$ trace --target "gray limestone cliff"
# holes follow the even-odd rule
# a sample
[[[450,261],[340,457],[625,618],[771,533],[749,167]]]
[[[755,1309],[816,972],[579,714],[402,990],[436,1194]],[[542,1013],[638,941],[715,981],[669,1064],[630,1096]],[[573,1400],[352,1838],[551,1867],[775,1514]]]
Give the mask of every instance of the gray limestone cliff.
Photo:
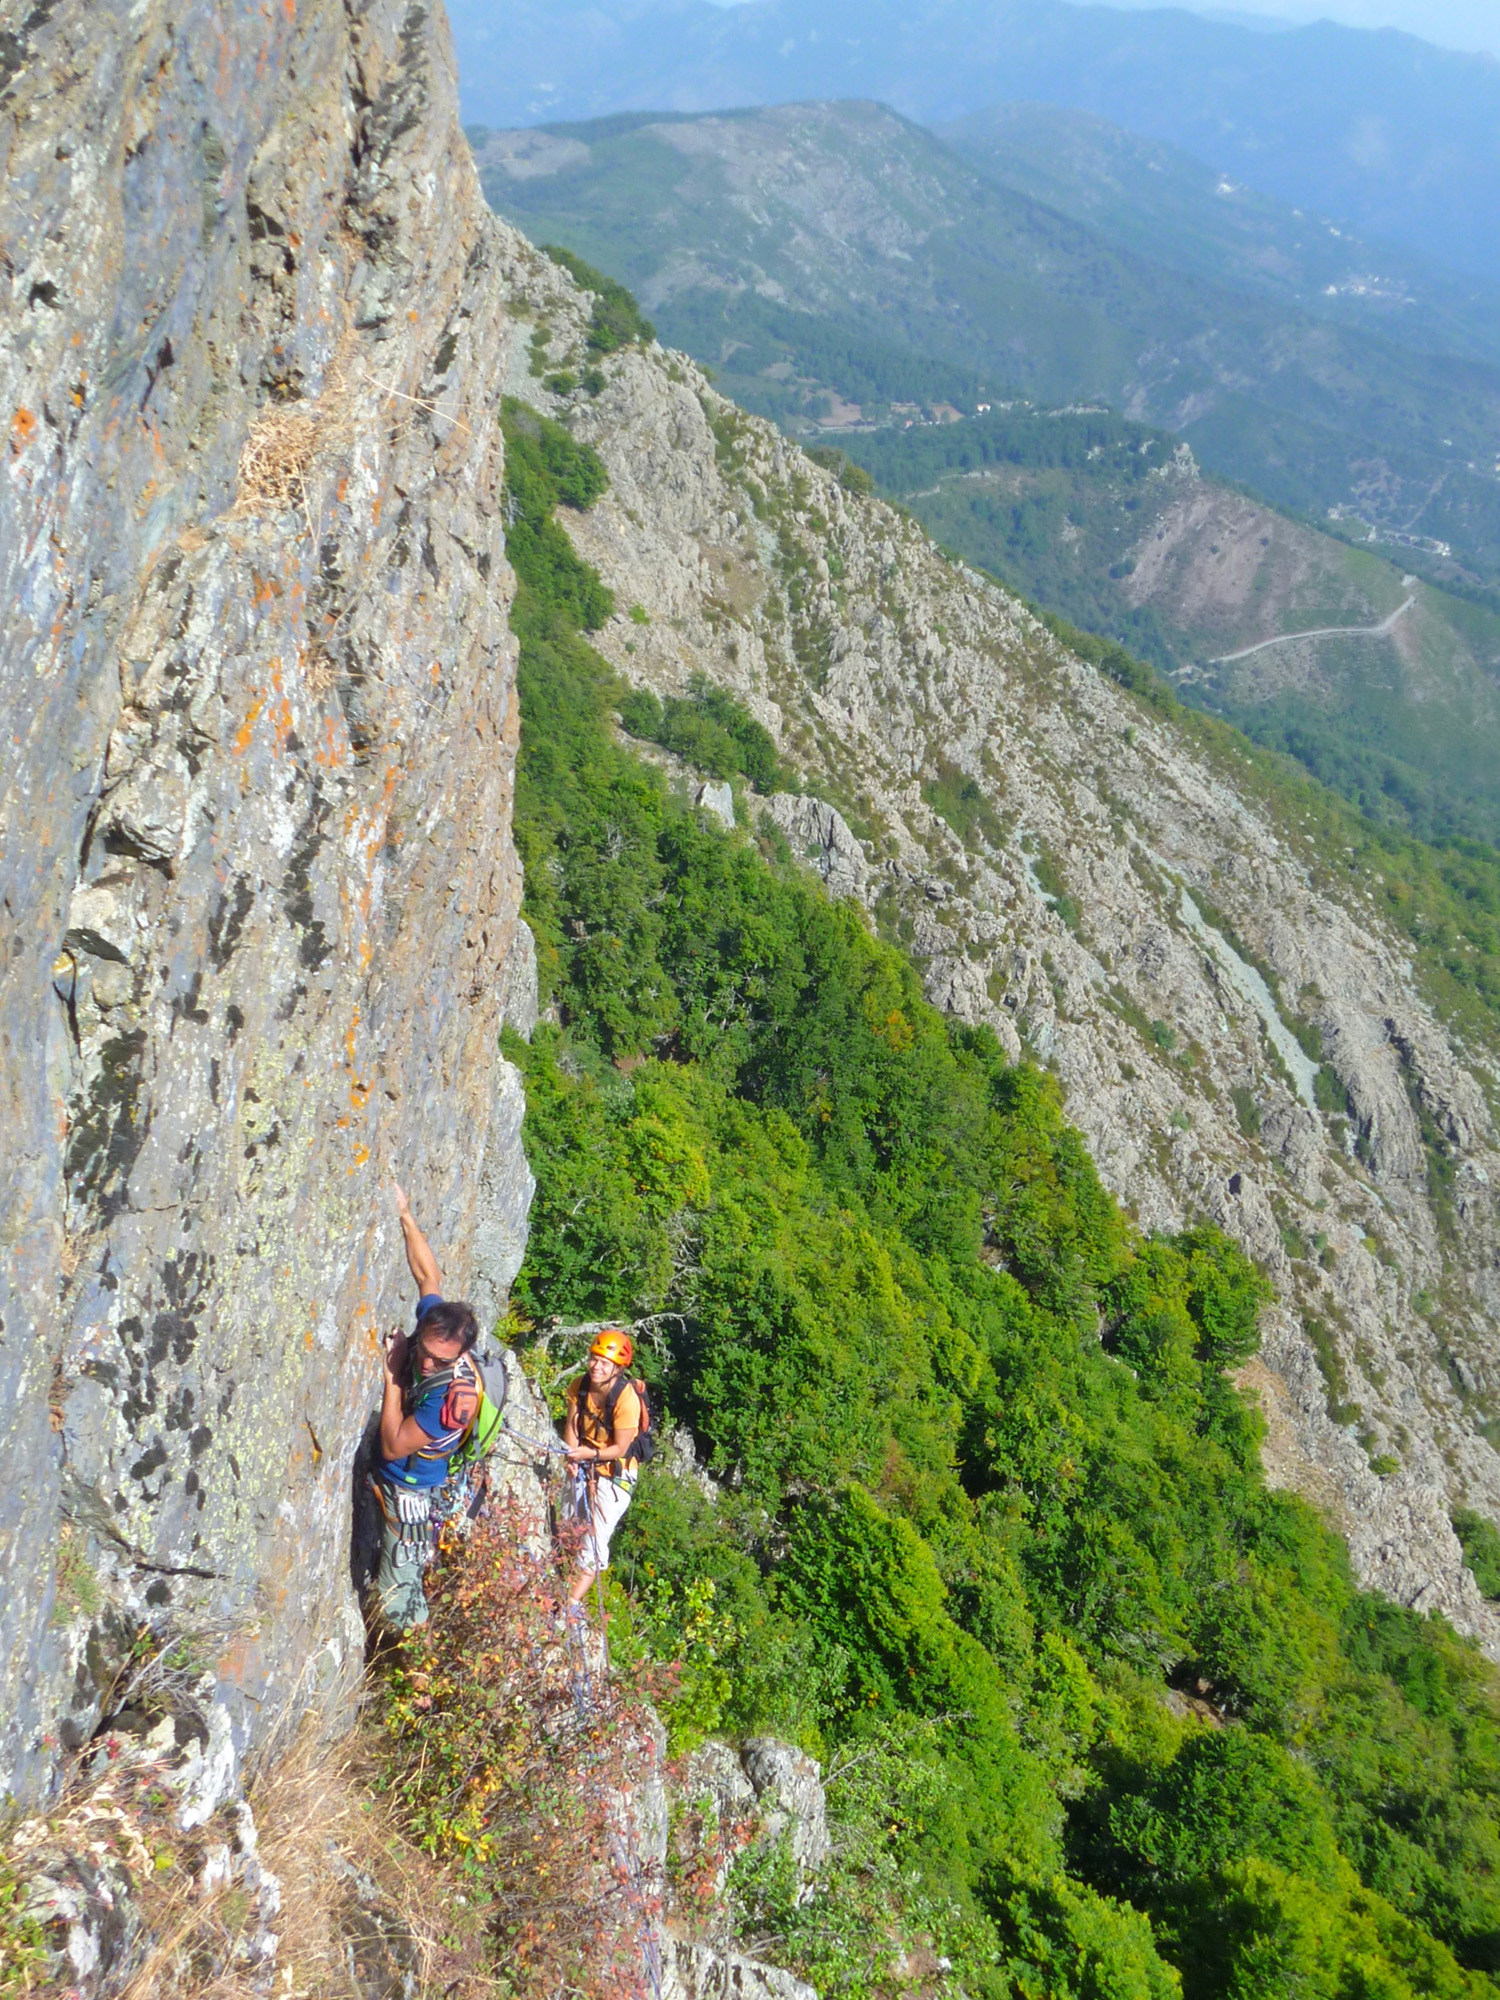
[[[338,1710],[363,1662],[350,1570],[351,1462],[378,1384],[377,1335],[410,1301],[388,1184],[399,1173],[441,1253],[450,1289],[493,1311],[518,1265],[531,1186],[519,1145],[520,1085],[495,1052],[503,1011],[527,1026],[535,987],[509,825],[517,725],[494,404],[508,326],[491,225],[459,127],[446,25],[418,0],[41,0],[0,34],[5,475],[0,554],[7,619],[0,659],[0,1024],[5,1240],[0,1266],[0,1792],[43,1786],[55,1752],[90,1733],[122,1653],[142,1624],[189,1635],[212,1671],[214,1752],[225,1767],[300,1704]]]

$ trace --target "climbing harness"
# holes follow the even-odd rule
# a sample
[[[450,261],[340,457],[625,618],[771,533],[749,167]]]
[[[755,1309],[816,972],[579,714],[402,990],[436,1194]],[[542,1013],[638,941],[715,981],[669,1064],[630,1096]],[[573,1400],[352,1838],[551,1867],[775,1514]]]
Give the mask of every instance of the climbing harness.
[[[388,1525],[396,1528],[393,1561],[397,1567],[426,1567],[432,1561],[441,1525],[435,1518],[434,1500],[439,1488],[400,1488],[373,1476],[370,1482],[378,1506]]]

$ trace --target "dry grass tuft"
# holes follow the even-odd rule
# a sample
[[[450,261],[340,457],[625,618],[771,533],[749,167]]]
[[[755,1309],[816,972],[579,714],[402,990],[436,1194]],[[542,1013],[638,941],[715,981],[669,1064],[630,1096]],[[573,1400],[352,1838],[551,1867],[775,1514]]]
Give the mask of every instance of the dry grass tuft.
[[[390,1802],[375,1789],[380,1767],[372,1737],[361,1731],[331,1744],[307,1728],[286,1753],[263,1767],[250,1792],[256,1843],[247,1865],[243,1812],[228,1806],[196,1834],[181,1835],[170,1817],[175,1801],[152,1766],[119,1766],[65,1794],[49,1814],[16,1827],[7,1842],[4,1876],[21,1884],[36,1863],[76,1857],[63,1874],[106,1871],[116,1896],[129,1876],[128,1900],[140,1924],[140,1938],[108,1987],[119,2000],[254,2000],[271,1992],[288,2000],[360,2000],[409,1992],[452,2000],[494,2000],[501,1990],[489,1973],[488,1910],[465,1897],[453,1876],[411,1846]],[[39,1930],[27,1952],[0,1950],[0,1992],[39,1999],[71,1990],[65,1966],[49,1972]],[[46,1941],[55,1951],[64,1941],[56,1924]]]
[[[303,654],[304,684],[308,694],[315,700],[320,700],[330,692],[337,683],[338,675],[336,666],[320,637],[315,635]]]
[[[282,509],[300,504],[306,512],[306,474],[321,437],[318,416],[293,406],[277,405],[265,412],[250,428],[239,457],[237,511],[251,511],[266,507]]]
[[[390,1799],[377,1790],[381,1754],[372,1734],[361,1730],[335,1744],[319,1743],[310,1730],[289,1755],[260,1776],[250,1795],[260,1832],[260,1856],[281,1883],[277,1983],[312,2000],[349,1993],[351,1964],[359,1968],[364,1989],[378,1989],[382,1972],[395,1992],[411,1974],[418,1994],[443,1994],[451,2000],[483,2000],[501,1990],[487,1973],[486,1911],[466,1899],[450,1874],[413,1848]]]

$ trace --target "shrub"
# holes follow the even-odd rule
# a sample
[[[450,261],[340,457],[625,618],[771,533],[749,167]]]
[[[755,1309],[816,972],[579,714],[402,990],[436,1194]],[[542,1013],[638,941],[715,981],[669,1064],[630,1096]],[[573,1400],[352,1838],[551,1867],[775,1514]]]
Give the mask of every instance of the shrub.
[[[694,767],[720,779],[742,774],[763,791],[775,790],[781,778],[780,761],[771,735],[736,700],[699,673],[693,674],[686,698],[670,697],[663,703],[651,690],[633,689],[622,701],[619,712],[626,731],[640,738],[657,742]],[[638,623],[650,622],[642,611]],[[633,620],[639,607],[632,607]]]
[[[1452,1517],[1452,1525],[1463,1549],[1465,1560],[1481,1593],[1487,1598],[1500,1600],[1500,1532],[1490,1520],[1468,1509],[1456,1509]]]
[[[544,254],[568,271],[578,285],[596,297],[586,343],[592,352],[604,356],[630,344],[649,345],[655,338],[655,329],[643,315],[635,299],[624,286],[561,246],[549,244],[540,246]]]
[[[559,504],[582,509],[591,505],[608,483],[603,466],[589,447],[576,443],[561,426],[535,415],[514,399],[506,399],[502,417],[507,447],[506,481],[507,551],[527,594],[518,603],[515,622],[559,617],[583,631],[598,629],[613,612],[613,597],[594,571],[577,557],[564,531],[551,516]]]
[[[423,1849],[466,1875],[491,1908],[497,1958],[516,1991],[635,1990],[643,1926],[655,1909],[656,1889],[638,1875],[632,1838],[621,1841],[620,1780],[629,1771],[642,1783],[654,1760],[648,1717],[611,1683],[583,1669],[552,1626],[557,1584],[550,1565],[524,1553],[529,1524],[512,1509],[499,1509],[428,1573],[429,1619],[388,1660],[382,1686],[392,1792],[407,1828]]]

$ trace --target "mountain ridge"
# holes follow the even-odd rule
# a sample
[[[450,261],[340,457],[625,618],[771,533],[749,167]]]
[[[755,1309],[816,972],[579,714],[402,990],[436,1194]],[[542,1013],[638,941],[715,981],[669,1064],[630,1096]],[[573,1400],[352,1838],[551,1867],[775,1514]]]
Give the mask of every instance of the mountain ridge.
[[[1431,47],[1411,37],[1317,25],[1270,36],[1168,11],[1133,13],[1028,0],[977,13],[950,0],[927,0],[921,9],[830,0],[792,7],[776,0],[721,11],[701,0],[634,7],[595,7],[570,30],[552,8],[511,10],[503,72],[488,68],[485,16],[476,0],[455,7],[465,83],[465,119],[499,126],[646,108],[698,110],[817,97],[876,97],[925,122],[956,118],[1004,99],[1036,98],[1099,114],[1148,137],[1162,138],[1280,197],[1491,278],[1500,277],[1500,256],[1489,221],[1500,202],[1500,64]]]
[[[1449,1339],[1469,1319],[1461,1365],[1477,1386],[1486,1376],[1489,1113],[1484,1083],[1463,1070],[1411,983],[1411,958],[1363,896],[1358,919],[1322,899],[1317,843],[1292,829],[1274,835],[1242,792],[1253,774],[1230,739],[1195,741],[1067,654],[1007,596],[939,556],[914,524],[855,498],[768,427],[727,406],[683,360],[628,356],[608,388],[556,397],[538,379],[581,353],[587,324],[546,281],[529,302],[546,342],[512,349],[510,392],[570,421],[610,470],[609,493],[567,525],[578,551],[610,584],[618,607],[595,642],[625,679],[674,695],[701,669],[744,701],[857,833],[859,897],[924,961],[929,997],[1053,1063],[1101,1170],[1150,1229],[1204,1211],[1252,1250],[1322,1331],[1322,1354],[1289,1310],[1265,1342],[1275,1459],[1339,1518],[1363,1577],[1436,1603],[1496,1645],[1490,1610],[1446,1594],[1466,1573],[1431,1481],[1451,1450],[1487,1494],[1500,1460],[1467,1426],[1443,1366],[1427,1377],[1428,1331],[1392,1336],[1423,1284],[1449,1287]],[[1305,1007],[1348,1105],[1336,1113],[1256,1049],[1265,1030],[1248,973],[1227,974],[1224,951]],[[1432,1219],[1417,1100],[1430,1094],[1463,1191],[1460,1251]],[[1413,1486],[1380,1470],[1399,1431],[1427,1469]],[[1376,1164],[1368,1198],[1347,1123],[1353,1117]],[[1366,1447],[1327,1412],[1357,1402],[1365,1413]],[[1242,1129],[1237,1089],[1265,1108]],[[1423,1549],[1419,1583],[1396,1548]],[[1480,1041],[1468,1057],[1490,1074]],[[959,807],[966,785],[983,805]]]
[[[1500,557],[1500,486],[1425,436],[1408,364],[1357,331],[1334,334],[1279,301],[1204,289],[1187,254],[1175,274],[1004,188],[994,197],[927,135],[878,106],[855,104],[654,119],[649,113],[500,134],[472,130],[489,198],[542,237],[571,243],[641,289],[665,336],[714,366],[723,390],[803,437],[836,441],[951,547],[1073,623],[1133,647],[1196,701],[1286,750],[1377,817],[1430,837],[1496,838],[1494,679],[1500,648],[1493,587],[1482,580]],[[1260,202],[1225,222],[1201,170],[1090,126],[1074,191],[1087,195],[1123,151],[1139,234],[1186,212],[1210,265],[1242,275],[1246,255],[1297,253],[1305,223]],[[1218,665],[1271,637],[1381,623],[1416,574],[1416,617],[1375,644],[1329,637]],[[1089,410],[1096,399],[1169,424],[1184,415],[1205,469],[1192,494],[1172,477],[1161,430]],[[1168,172],[1164,209],[1152,210],[1151,164]],[[1043,386],[1030,377],[1033,351],[1053,369]],[[1431,358],[1415,366],[1445,380],[1453,364]],[[1066,182],[1073,168],[1065,153],[1047,171]],[[995,385],[1020,373],[1027,393]]]

